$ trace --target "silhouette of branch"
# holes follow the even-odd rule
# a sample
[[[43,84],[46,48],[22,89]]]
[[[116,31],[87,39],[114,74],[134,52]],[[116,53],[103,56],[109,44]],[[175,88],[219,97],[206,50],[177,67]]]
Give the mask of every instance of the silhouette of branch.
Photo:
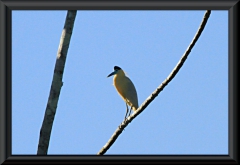
[[[211,13],[211,10],[207,10],[205,14],[201,24],[195,36],[184,54],[176,66],[169,75],[160,85],[145,101],[138,109],[137,111],[130,116],[129,116],[125,122],[122,122],[105,145],[103,147],[97,154],[98,155],[103,155],[111,146],[122,132],[127,125],[137,116],[153,101],[169,82],[173,79],[180,69],[186,60],[191,51],[201,34],[204,29],[204,28]]]
[[[76,10],[68,10],[66,18],[64,28],[62,32],[62,36],[61,37],[56,60],[53,78],[47,105],[44,118],[40,132],[39,142],[38,147],[37,155],[47,155],[51,132],[54,119],[56,112],[58,102],[60,94],[60,91],[63,84],[62,80],[64,69],[66,59],[69,46],[72,33],[75,19],[77,12]]]

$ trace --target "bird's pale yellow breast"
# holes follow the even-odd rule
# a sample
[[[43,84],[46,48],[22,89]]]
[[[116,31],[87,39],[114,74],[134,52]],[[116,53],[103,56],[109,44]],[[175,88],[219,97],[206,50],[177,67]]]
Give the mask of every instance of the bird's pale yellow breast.
[[[126,94],[126,85],[123,79],[124,78],[119,77],[121,76],[115,75],[113,81],[114,81],[114,85],[121,97],[125,100]]]

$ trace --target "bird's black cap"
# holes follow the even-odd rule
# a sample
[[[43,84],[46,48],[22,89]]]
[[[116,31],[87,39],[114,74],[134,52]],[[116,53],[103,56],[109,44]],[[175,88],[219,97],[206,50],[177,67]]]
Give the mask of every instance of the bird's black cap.
[[[114,70],[121,70],[121,68],[117,66],[114,66]]]

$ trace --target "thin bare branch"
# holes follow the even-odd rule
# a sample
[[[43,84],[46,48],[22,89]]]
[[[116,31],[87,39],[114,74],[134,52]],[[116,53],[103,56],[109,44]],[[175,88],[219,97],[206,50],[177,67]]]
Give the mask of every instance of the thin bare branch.
[[[69,10],[66,17],[64,28],[62,32],[62,36],[61,37],[56,60],[53,78],[47,105],[44,118],[40,132],[40,136],[39,141],[37,155],[47,155],[51,132],[54,119],[56,112],[58,102],[60,94],[60,91],[63,84],[62,80],[64,69],[66,59],[69,46],[72,33],[75,19],[77,12],[76,10]]]
[[[111,146],[116,140],[126,126],[137,116],[153,101],[169,82],[173,79],[180,69],[186,60],[191,51],[191,50],[197,41],[201,34],[204,29],[204,28],[211,13],[211,10],[207,10],[205,14],[201,24],[194,38],[190,44],[186,51],[179,61],[176,66],[169,75],[160,85],[145,101],[138,109],[133,115],[129,116],[125,122],[122,122],[113,134],[109,140],[97,154],[98,155],[103,155]]]

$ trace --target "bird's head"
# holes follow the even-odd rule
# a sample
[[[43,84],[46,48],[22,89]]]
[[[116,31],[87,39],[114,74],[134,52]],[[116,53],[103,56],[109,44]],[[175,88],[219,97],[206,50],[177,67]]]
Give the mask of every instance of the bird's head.
[[[123,71],[120,67],[116,66],[114,66],[114,71],[107,76],[108,77],[115,75],[123,75],[121,74],[125,75]]]

